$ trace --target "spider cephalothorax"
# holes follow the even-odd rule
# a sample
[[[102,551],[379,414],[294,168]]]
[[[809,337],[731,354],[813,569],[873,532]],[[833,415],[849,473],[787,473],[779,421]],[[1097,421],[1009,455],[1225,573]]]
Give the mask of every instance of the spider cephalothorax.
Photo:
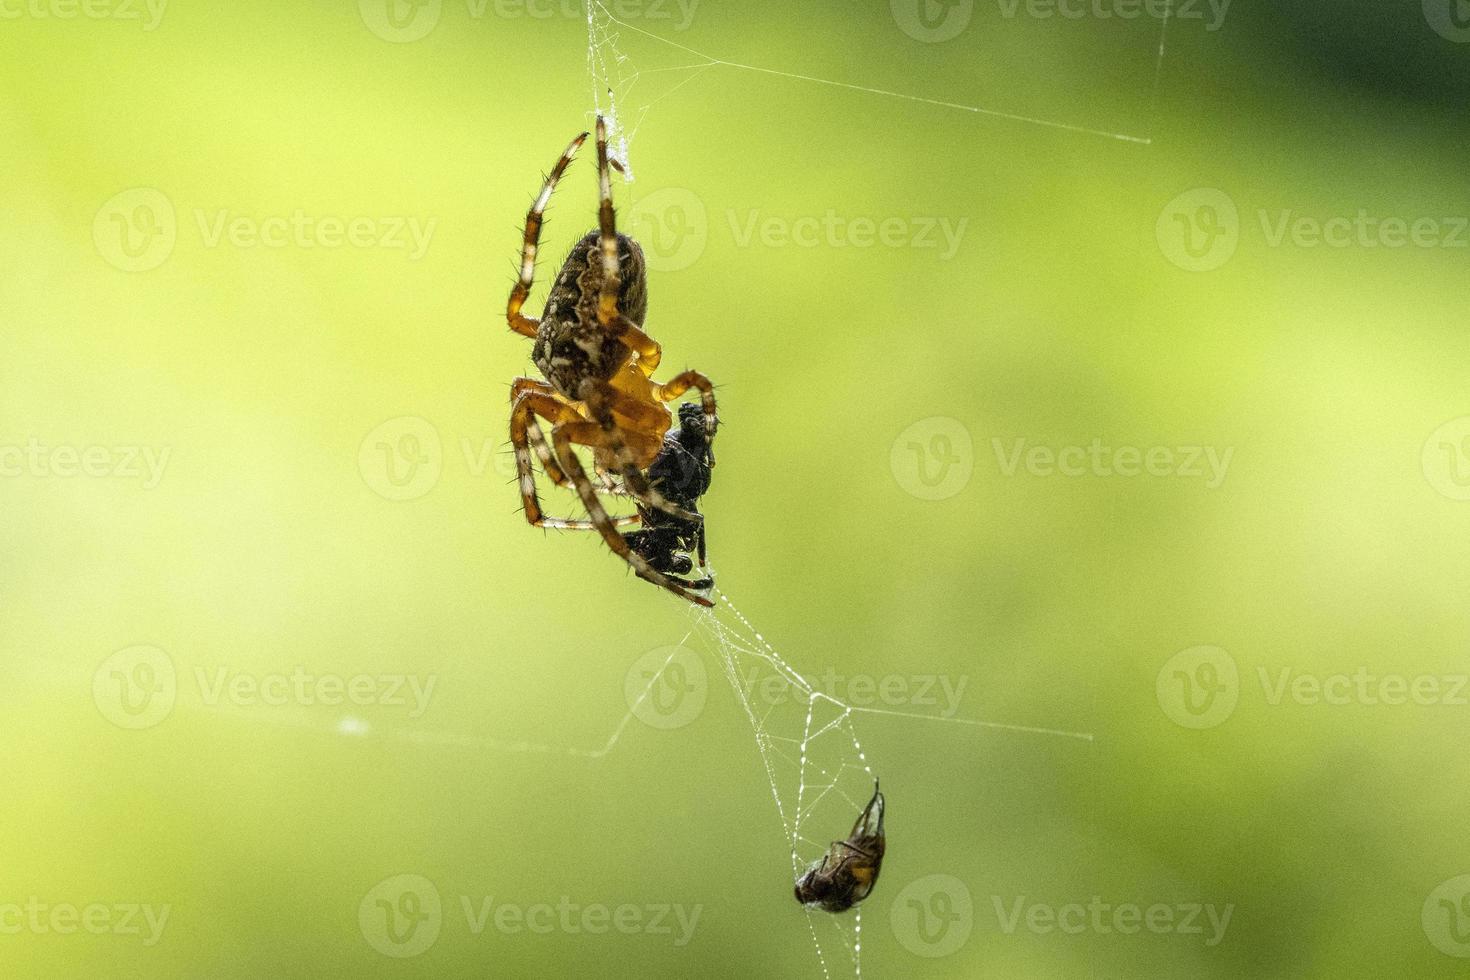
[[[651,380],[663,351],[641,328],[647,309],[647,284],[643,251],[633,239],[616,231],[605,123],[597,118],[599,225],[576,244],[555,279],[540,321],[521,313],[532,286],[543,213],[555,186],[588,134],[577,136],[549,174],[526,219],[520,275],[508,302],[507,317],[511,329],[535,340],[532,357],[545,380],[523,377],[512,383],[511,438],[515,451],[524,510],[529,522],[537,526],[598,531],[610,549],[628,562],[638,575],[698,604],[712,604],[692,590],[705,586],[669,576],[685,564],[663,546],[672,540],[685,541],[702,555],[702,520],[694,506],[702,490],[691,496],[683,483],[662,490],[649,475],[665,450],[672,417],[668,407],[693,387],[701,393],[700,429],[706,450],[718,427],[712,382],[698,371],[685,371],[664,384]],[[588,520],[557,520],[541,512],[531,461],[533,451],[551,481],[575,489],[588,513]],[[632,496],[638,505],[638,517],[610,518],[597,495],[601,492]],[[573,447],[586,446],[592,453],[597,485],[588,476]],[[625,538],[616,527],[642,520],[643,528]],[[537,418],[551,423],[551,445],[544,438]]]
[[[802,874],[795,884],[795,897],[800,903],[834,913],[844,912],[861,902],[870,894],[877,880],[886,848],[886,837],[884,827],[885,799],[875,782],[874,794],[857,819],[846,840],[833,841],[827,855]]]

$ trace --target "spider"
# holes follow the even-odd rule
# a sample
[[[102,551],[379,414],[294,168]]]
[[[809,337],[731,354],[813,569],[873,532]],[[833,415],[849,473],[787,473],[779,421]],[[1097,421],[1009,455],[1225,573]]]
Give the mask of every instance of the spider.
[[[798,902],[832,913],[845,912],[865,899],[871,892],[877,881],[886,848],[884,825],[885,801],[876,781],[873,796],[858,817],[847,839],[833,842],[827,854],[802,874],[795,884],[795,896]]]
[[[535,527],[598,531],[609,549],[628,563],[637,575],[701,606],[714,604],[694,591],[703,585],[676,577],[692,568],[689,557],[675,552],[693,543],[704,564],[703,521],[693,506],[707,484],[717,420],[713,383],[699,371],[686,371],[661,384],[652,380],[663,350],[641,327],[647,312],[646,265],[640,244],[616,230],[605,120],[595,120],[600,198],[598,226],[575,244],[553,283],[540,320],[521,314],[531,290],[544,212],[555,187],[588,134],[576,136],[550,172],[526,217],[519,277],[507,303],[509,328],[535,341],[531,357],[545,380],[522,376],[512,382],[510,427],[525,517]],[[669,481],[679,457],[664,441],[673,421],[668,405],[694,388],[701,394],[699,437],[704,480]],[[562,520],[543,515],[530,462],[533,451],[550,481],[575,490],[588,514],[588,520]],[[629,495],[637,502],[638,514],[611,519],[597,494]],[[573,446],[590,448],[597,485],[590,480]],[[665,495],[649,475],[662,454],[668,454],[661,474]],[[643,528],[624,537],[616,528],[641,521]],[[551,424],[551,444],[547,444],[538,419]],[[695,429],[686,422],[682,431],[693,441]]]

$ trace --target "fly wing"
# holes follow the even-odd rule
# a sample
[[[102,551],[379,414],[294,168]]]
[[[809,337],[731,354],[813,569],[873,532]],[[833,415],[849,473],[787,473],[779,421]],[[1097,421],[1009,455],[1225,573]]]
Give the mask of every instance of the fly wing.
[[[876,781],[874,794],[855,822],[849,838],[855,840],[861,838],[884,838],[884,819],[885,801]]]

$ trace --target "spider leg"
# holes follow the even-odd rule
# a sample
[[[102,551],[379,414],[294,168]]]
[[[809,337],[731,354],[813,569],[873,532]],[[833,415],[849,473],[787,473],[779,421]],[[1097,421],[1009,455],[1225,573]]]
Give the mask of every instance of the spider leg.
[[[705,415],[706,431],[709,439],[713,440],[718,423],[716,402],[713,384],[708,377],[698,371],[688,370],[661,385],[655,385],[654,395],[659,401],[668,402],[678,399],[691,388],[697,388],[701,394],[702,405]]]
[[[522,395],[529,392],[554,400],[570,409],[574,419],[585,419],[572,404],[547,383],[538,379],[527,377],[519,377],[512,382],[511,397],[513,408],[521,399]],[[571,481],[565,476],[547,447],[544,452],[538,450],[537,455],[548,478],[559,487],[573,489]],[[609,475],[599,471],[597,475],[600,481],[599,492],[616,496],[632,496],[628,491],[614,483]],[[531,449],[537,449],[536,436],[540,434],[538,429],[531,440]],[[561,417],[554,417],[542,413],[550,422],[560,421]],[[630,523],[631,519],[618,518],[620,522]],[[513,420],[512,443],[516,439]],[[546,446],[544,438],[539,443]]]
[[[572,486],[547,445],[535,417],[539,415],[554,424],[586,421],[573,406],[555,396],[554,392],[532,379],[522,378],[512,388],[515,401],[511,412],[510,437],[514,448],[523,507],[528,522],[534,526],[570,530],[596,530],[590,521],[546,517],[541,508],[531,463],[531,452],[535,452],[548,476],[560,485]],[[615,518],[614,526],[624,526],[638,522],[636,515]]]
[[[588,134],[584,132],[571,143],[548,175],[540,192],[528,212],[525,224],[519,278],[510,295],[507,308],[507,321],[513,331],[532,338],[537,336],[539,320],[521,315],[521,310],[531,290],[534,280],[535,263],[545,208],[559,180]]]
[[[685,521],[702,524],[702,515],[681,507],[669,500],[653,487],[638,465],[639,458],[651,460],[662,446],[662,440],[645,434],[653,425],[665,430],[669,421],[667,411],[660,406],[642,401],[616,389],[606,382],[584,381],[581,393],[588,406],[589,412],[601,427],[603,445],[612,452],[617,466],[631,495],[642,504]],[[614,413],[625,415],[638,429],[624,429],[617,426]]]
[[[609,549],[625,561],[639,577],[651,582],[697,605],[712,607],[713,603],[651,567],[648,562],[632,550],[624,538],[613,526],[572,447],[568,431],[575,423],[556,425],[552,430],[553,448],[564,470],[570,477],[593,523],[602,536]]]
[[[661,346],[616,307],[621,282],[616,221],[611,196],[611,182],[605,120],[600,115],[596,122],[599,186],[600,194],[599,217],[600,246],[602,258],[602,279],[597,308],[598,322],[611,331],[617,339],[636,353],[638,367],[645,377],[650,377],[661,361]]]

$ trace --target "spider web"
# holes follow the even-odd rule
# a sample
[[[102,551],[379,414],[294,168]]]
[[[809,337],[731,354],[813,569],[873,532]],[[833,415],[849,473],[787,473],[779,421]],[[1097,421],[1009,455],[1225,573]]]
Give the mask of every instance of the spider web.
[[[1147,146],[1153,143],[1153,133],[1133,133],[1093,127],[1066,120],[1009,111],[1002,108],[867,85],[790,70],[750,64],[717,57],[617,17],[602,0],[583,0],[586,16],[586,64],[592,92],[589,120],[601,114],[608,122],[610,148],[625,167],[624,179],[631,183],[634,178],[631,159],[632,143],[651,109],[712,68],[784,78],[792,82],[843,89],[862,96],[899,100],[1013,122]],[[1157,112],[1170,24],[1174,16],[1175,0],[1166,0],[1153,63],[1147,115],[1150,127]],[[624,41],[634,37],[677,55],[677,64],[640,67],[623,50]],[[665,81],[661,91],[647,92],[659,76]],[[650,101],[633,102],[635,95]]]
[[[907,724],[934,723],[1092,741],[1090,734],[850,704],[828,691],[819,690],[752,625],[726,593],[716,588],[717,606],[712,610],[694,609],[692,635],[698,635],[721,667],[749,723],[780,823],[793,880],[826,853],[833,840],[843,837],[872,794],[876,773],[859,737],[856,720],[867,715],[892,715]],[[623,164],[625,180],[632,182],[635,138],[656,106],[709,71],[739,72],[778,77],[797,84],[842,89],[869,100],[898,100],[1012,123],[1063,131],[1081,138],[1102,138],[1142,145],[1152,144],[1152,135],[1092,128],[1072,121],[1011,112],[1001,108],[870,86],[801,72],[742,63],[712,55],[619,18],[600,0],[584,0],[587,34],[586,65],[592,93],[589,119],[601,115],[608,121],[610,149]],[[843,915],[803,909],[820,976],[829,980],[840,975],[863,977],[863,919],[861,906]],[[1150,125],[1156,113],[1172,6],[1170,2],[1162,19],[1148,100]],[[636,705],[603,746],[591,751],[566,750],[573,754],[598,757],[613,749],[634,713]],[[640,48],[670,60],[642,66],[624,53],[627,42],[636,40]],[[785,695],[763,699],[756,694],[770,684]],[[642,693],[647,697],[670,664],[665,663]],[[523,751],[546,751],[544,746],[520,745]]]
[[[719,604],[712,610],[699,609],[694,612],[695,629],[721,666],[749,722],[789,850],[792,881],[827,852],[833,840],[843,838],[873,793],[876,774],[859,737],[855,716],[886,715],[909,722],[918,721],[1092,741],[1091,734],[852,704],[814,686],[755,628],[723,590],[715,588]],[[839,972],[862,977],[862,906],[843,916],[803,908],[816,958],[823,977],[830,979]],[[792,696],[761,700],[754,693],[771,684]]]
[[[866,716],[885,716],[905,724],[928,723],[1092,742],[1093,734],[850,703],[814,685],[753,626],[722,588],[715,587],[716,608],[688,607],[691,625],[628,703],[628,709],[603,742],[592,747],[516,739],[416,725],[375,725],[354,714],[344,714],[336,723],[325,723],[308,711],[265,715],[225,704],[181,704],[179,708],[247,722],[353,738],[387,738],[419,746],[467,748],[475,752],[600,760],[616,750],[645,705],[670,682],[665,678],[693,638],[700,637],[709,656],[720,666],[749,724],[782,831],[773,840],[789,852],[791,883],[845,835],[869,799],[881,770],[868,759],[856,722]],[[845,915],[801,908],[820,975],[826,980],[841,976],[863,977],[863,914],[861,905]],[[789,887],[772,898],[786,907],[794,904]],[[907,833],[916,830],[917,818],[909,816],[900,823]],[[774,684],[782,696],[757,696]]]

